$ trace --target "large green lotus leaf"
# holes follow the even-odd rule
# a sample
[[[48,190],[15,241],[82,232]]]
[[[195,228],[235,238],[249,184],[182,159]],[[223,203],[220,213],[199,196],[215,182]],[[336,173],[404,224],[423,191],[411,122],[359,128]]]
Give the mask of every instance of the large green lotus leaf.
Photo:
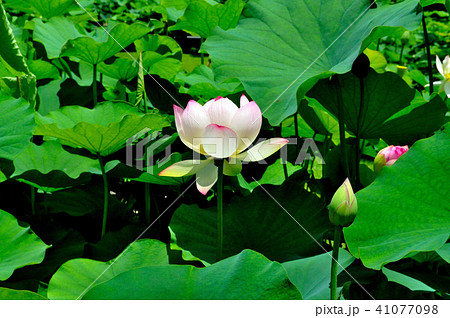
[[[31,143],[15,158],[13,162],[15,170],[11,178],[15,178],[24,179],[32,182],[44,187],[66,187],[78,184],[77,180],[84,174],[97,173],[100,169],[98,160],[91,159],[80,155],[72,154],[63,149],[60,143],[53,141],[48,141],[40,146]]]
[[[12,9],[26,13],[33,13],[34,9],[28,0],[2,0],[4,7],[8,9]]]
[[[446,0],[420,0],[420,4],[424,7],[430,5],[438,3],[443,4],[447,3],[446,2]]]
[[[21,54],[19,47],[16,41],[5,11],[1,3],[0,4],[0,87],[0,91],[16,98],[24,97],[34,108],[37,93],[36,84],[36,78],[29,70],[24,58]]]
[[[79,298],[87,291],[97,285],[112,279],[123,272],[138,268],[156,265],[165,265],[169,263],[165,244],[157,240],[143,239],[130,244],[121,254],[114,259],[106,262],[102,262],[88,259],[77,259],[71,260],[62,265],[50,280],[48,291],[48,295],[49,299],[58,299],[71,300]]]
[[[17,72],[24,73],[29,73],[25,60],[21,54],[19,48],[15,39],[9,22],[5,11],[2,5],[0,3],[0,44],[1,42],[0,51],[0,56],[3,61],[11,68]]]
[[[428,103],[422,98],[415,98],[415,90],[410,88],[402,78],[395,73],[387,72],[380,74],[371,69],[364,80],[364,108],[360,116],[360,80],[351,72],[336,76],[337,80],[331,80],[325,79],[321,80],[308,92],[308,96],[313,97],[335,116],[338,117],[338,92],[342,92],[342,100],[344,112],[344,118],[347,129],[356,135],[358,131],[358,118],[360,117],[360,124],[359,133],[361,138],[383,138],[386,142],[396,144],[411,144],[416,140],[439,129],[447,120],[445,116],[447,109],[441,98],[437,95]]]
[[[177,73],[181,70],[182,64],[180,60],[173,58],[167,57],[156,52],[149,51],[147,52],[143,52],[142,57],[142,63],[144,70],[144,75],[151,74],[157,75],[162,78],[172,81],[175,77]],[[140,59],[138,53],[118,53],[117,56],[134,62]],[[135,63],[136,69],[139,65]]]
[[[34,112],[31,106],[23,99],[15,99],[0,92],[0,157],[12,160],[19,153],[27,146],[32,136],[32,132],[35,126],[34,117]]]
[[[46,49],[48,58],[51,59],[57,58],[60,56],[61,50],[66,41],[77,38],[82,35],[76,28],[73,22],[67,18],[58,16],[60,17],[54,17],[45,23],[39,19],[34,20],[35,25],[33,35],[33,40],[37,41],[42,43]]]
[[[261,108],[271,124],[277,125],[286,117],[296,112],[297,108],[296,92],[301,85],[305,93],[314,83],[314,79],[328,76],[331,72],[344,73],[350,70],[354,60],[371,42],[394,31],[403,29],[414,30],[420,26],[421,17],[417,9],[417,0],[409,0],[393,5],[379,5],[374,9],[368,9],[372,1],[332,0],[249,0],[243,14],[249,18],[241,19],[237,27],[226,32],[217,27],[202,47],[210,54],[217,80],[224,80],[236,76],[243,84],[246,90]]]
[[[320,243],[323,235],[329,226],[328,215],[325,209],[325,205],[313,194],[308,192],[297,184],[286,181],[281,187],[265,186],[254,190],[252,194],[246,197],[234,198],[224,208],[224,233],[223,256],[227,257],[239,253],[245,249],[252,249],[261,253],[272,260],[283,262],[310,256],[320,253],[323,249],[302,229],[301,225]],[[203,260],[212,263],[216,261],[217,217],[216,209],[202,209],[195,205],[187,205],[183,204],[175,212],[171,220],[170,227],[176,235],[178,245]],[[283,210],[273,198],[277,200],[287,211]],[[263,190],[268,190],[271,196]]]
[[[38,108],[38,112],[45,117],[49,112],[58,110],[60,107],[60,102],[59,97],[57,94],[61,88],[61,84],[63,83],[63,79],[59,79],[61,80],[56,80],[52,81],[46,85],[43,85],[38,88],[38,93],[40,102]]]
[[[450,152],[450,124],[447,124],[444,130],[429,138],[418,141],[392,166],[383,168],[375,181],[370,185],[356,194],[358,202],[358,213],[353,224],[344,230],[344,235],[350,251],[354,256],[360,258],[366,267],[378,269],[384,264],[398,260],[406,256],[411,252],[437,250],[446,242],[450,234],[449,202],[450,194],[448,160]]]
[[[439,255],[443,259],[448,263],[450,263],[450,243],[448,243],[446,244],[436,251]]]
[[[17,99],[22,98],[28,101],[34,108],[36,101],[37,90],[36,87],[36,77],[31,73],[19,76],[11,77],[6,77],[0,78],[0,89],[3,93],[13,97]],[[0,69],[2,66],[0,60]]]
[[[286,272],[280,263],[272,262],[260,254],[250,250],[245,250],[238,255],[231,257],[208,267],[202,268],[186,265],[152,266],[135,269],[121,274],[112,279],[94,287],[87,292],[83,299],[176,299],[181,300],[185,299],[222,300],[252,300],[301,299],[301,294],[289,280]]]
[[[0,287],[0,300],[45,300],[48,299],[39,294],[26,290],[17,290]]]
[[[67,12],[71,8],[75,1],[73,0],[31,0],[30,3],[38,12],[39,14],[48,19],[49,19],[55,16],[61,15]]]
[[[5,280],[9,278],[15,269],[23,267],[27,265],[38,264],[43,261],[45,254],[45,250],[49,247],[36,235],[31,231],[30,227],[23,227],[19,226],[17,219],[12,215],[0,209],[0,280]]]
[[[407,275],[395,271],[384,267],[382,269],[383,274],[387,277],[388,281],[391,281],[402,285],[408,288],[413,291],[425,291],[434,292],[435,290],[436,289],[432,288],[424,283]]]
[[[66,106],[57,111],[51,113],[44,117],[40,116],[36,117],[38,124],[33,134],[58,138],[65,144],[75,147],[82,147],[90,151],[95,154],[99,154],[103,156],[109,155],[122,148],[128,139],[145,130],[161,130],[162,128],[171,125],[166,116],[155,113],[142,115],[136,108],[124,103],[120,103],[106,102],[91,110],[80,106]]]
[[[168,29],[171,30],[183,30],[195,35],[199,35],[204,38],[208,37],[211,33],[213,29],[217,26],[224,30],[227,30],[236,26],[245,3],[243,0],[229,0],[224,4],[219,3],[212,5],[203,0],[192,0],[186,9],[183,16],[179,18],[176,24]]]
[[[145,37],[139,39],[134,42],[137,52],[141,51],[145,52],[149,51],[153,51],[162,55],[166,56],[181,57],[182,53],[182,49],[178,43],[171,37],[167,36],[163,36],[155,34],[150,34]]]
[[[72,40],[68,40],[61,51],[62,56],[72,56],[91,64],[97,64],[111,57],[125,48],[139,38],[150,32],[152,30],[140,23],[136,23],[129,25],[122,23],[114,25],[108,32],[101,29],[97,29],[97,33],[95,37],[86,36],[82,36]]]
[[[276,185],[281,185],[286,179],[284,173],[284,169],[282,159],[278,159],[276,162],[269,166],[267,168],[260,180],[256,181],[247,182],[240,173],[237,177],[240,186],[250,191],[252,191],[256,188],[261,185],[269,184]],[[297,171],[302,169],[302,166],[298,165],[294,165],[287,161],[286,166],[288,177]]]
[[[331,272],[330,272],[332,256],[330,252],[303,259],[286,262],[282,264],[287,272],[290,279],[301,292],[304,299],[315,300],[328,300],[330,296],[330,288]],[[338,274],[351,264],[356,259],[344,249],[340,249],[339,257]]]
[[[56,79],[60,78],[60,75],[58,69],[52,64],[48,62],[41,60],[31,60],[33,61],[29,61],[29,65],[30,71],[34,74],[35,74],[37,80],[44,79]]]
[[[101,63],[98,67],[98,71],[112,78],[124,81],[128,81],[138,76],[138,66],[136,62],[130,59],[120,58],[115,60],[112,64]]]
[[[176,82],[181,84],[180,93],[184,93],[193,96],[201,97],[206,100],[212,99],[218,96],[226,96],[242,90],[239,81],[235,79],[231,79],[222,83],[215,82],[214,74],[211,68],[205,65],[200,65],[194,69],[191,73],[185,74],[182,72],[178,73],[175,79]]]

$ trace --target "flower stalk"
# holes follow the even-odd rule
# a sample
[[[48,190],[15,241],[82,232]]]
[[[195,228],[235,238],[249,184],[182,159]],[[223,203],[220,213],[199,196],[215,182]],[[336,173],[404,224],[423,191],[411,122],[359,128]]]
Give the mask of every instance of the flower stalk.
[[[331,274],[330,293],[330,299],[333,300],[337,300],[337,271],[339,254],[339,250],[342,232],[342,227],[338,225],[336,225],[334,229],[333,251],[332,254]]]
[[[430,45],[428,33],[426,25],[425,16],[423,12],[422,19],[422,23],[423,27],[425,44],[427,55],[428,68],[429,84],[430,82],[429,88],[429,90],[430,96],[433,92],[433,80],[431,56]]]
[[[223,167],[224,163],[222,159],[215,161],[218,165],[218,170],[217,193],[217,249],[216,260],[219,261],[222,259],[223,253]]]
[[[102,156],[98,153],[98,158],[101,170],[103,180],[104,188],[104,199],[103,216],[102,223],[101,236],[102,239],[106,232],[107,217],[108,213],[109,193],[109,187],[107,177],[105,170],[105,166],[104,165]]]
[[[97,104],[97,64],[93,64],[93,83],[92,81],[93,89],[93,102],[94,108]]]
[[[344,170],[347,177],[350,177],[350,173],[349,168],[347,152],[345,138],[345,124],[343,101],[342,95],[341,84],[339,77],[334,77],[338,86],[336,87],[337,97],[338,115],[339,129],[340,143],[341,153],[343,158]]]

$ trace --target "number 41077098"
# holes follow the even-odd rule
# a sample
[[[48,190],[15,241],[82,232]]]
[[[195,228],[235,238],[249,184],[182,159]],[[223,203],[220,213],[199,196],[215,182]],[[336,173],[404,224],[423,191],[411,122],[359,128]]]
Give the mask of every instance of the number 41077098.
[[[397,305],[379,305],[376,309],[376,311],[380,314],[419,314],[417,315],[424,314],[438,314],[438,305]]]

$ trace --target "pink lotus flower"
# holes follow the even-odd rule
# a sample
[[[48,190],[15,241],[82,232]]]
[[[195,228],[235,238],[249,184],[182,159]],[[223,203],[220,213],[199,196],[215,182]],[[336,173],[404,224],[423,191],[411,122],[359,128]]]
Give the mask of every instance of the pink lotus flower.
[[[377,173],[385,166],[390,166],[396,162],[399,157],[409,150],[409,146],[395,146],[391,145],[379,151],[377,155],[374,160],[374,169],[375,173]]]
[[[174,164],[159,173],[160,176],[178,177],[196,174],[198,190],[205,195],[217,181],[218,175],[218,168],[214,163],[214,158],[223,159],[224,171],[225,175],[233,176],[239,174],[242,168],[242,161],[259,161],[269,156],[289,142],[283,138],[273,138],[260,143],[244,152],[256,138],[261,128],[262,122],[262,115],[259,107],[254,101],[250,102],[243,94],[240,100],[240,109],[228,98],[219,97],[209,101],[204,106],[190,99],[185,110],[178,106],[174,105],[175,120],[178,133],[183,143],[196,152],[207,156],[207,160],[186,160]]]

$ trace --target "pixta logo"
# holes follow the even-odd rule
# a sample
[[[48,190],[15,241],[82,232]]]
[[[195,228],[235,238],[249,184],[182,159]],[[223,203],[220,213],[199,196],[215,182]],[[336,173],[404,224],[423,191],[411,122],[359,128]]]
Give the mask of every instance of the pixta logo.
[[[159,132],[150,132],[144,130],[127,140],[126,149],[126,164],[134,167],[140,170],[153,174],[161,170],[162,166],[169,160],[172,153],[171,144],[170,140],[174,138],[168,135],[164,135]],[[325,161],[314,139],[306,137],[303,141],[298,154],[295,159],[295,165],[300,165],[307,161],[315,159],[318,164],[325,164]],[[209,151],[212,152],[230,148],[235,148],[239,141],[232,138],[227,138],[210,137],[206,138],[199,138],[198,142],[195,137],[192,143],[195,143],[207,145]],[[228,161],[233,164],[238,160],[245,164],[252,160],[249,156],[259,157],[263,157],[263,153],[259,154],[258,152],[265,152],[263,147],[258,148],[254,147],[251,153],[246,156],[232,156],[228,158]],[[281,162],[284,163],[288,161],[288,147],[283,147],[280,151]],[[200,160],[202,159],[202,155],[194,151],[193,154],[193,162],[200,164]],[[297,146],[297,138],[285,138],[289,141],[287,146]],[[260,137],[254,144],[258,144],[267,140]],[[264,159],[255,162],[259,164],[268,164]],[[249,149],[252,145],[247,141],[242,141]],[[156,155],[164,152],[163,156],[157,156],[162,159],[156,160]]]
[[[126,145],[126,164],[153,175],[157,170],[159,171],[162,166],[170,157],[172,153],[170,139],[174,139],[169,135],[164,135],[159,132],[150,132],[145,129],[128,139]],[[163,158],[155,162],[156,155],[161,153],[164,152]]]

